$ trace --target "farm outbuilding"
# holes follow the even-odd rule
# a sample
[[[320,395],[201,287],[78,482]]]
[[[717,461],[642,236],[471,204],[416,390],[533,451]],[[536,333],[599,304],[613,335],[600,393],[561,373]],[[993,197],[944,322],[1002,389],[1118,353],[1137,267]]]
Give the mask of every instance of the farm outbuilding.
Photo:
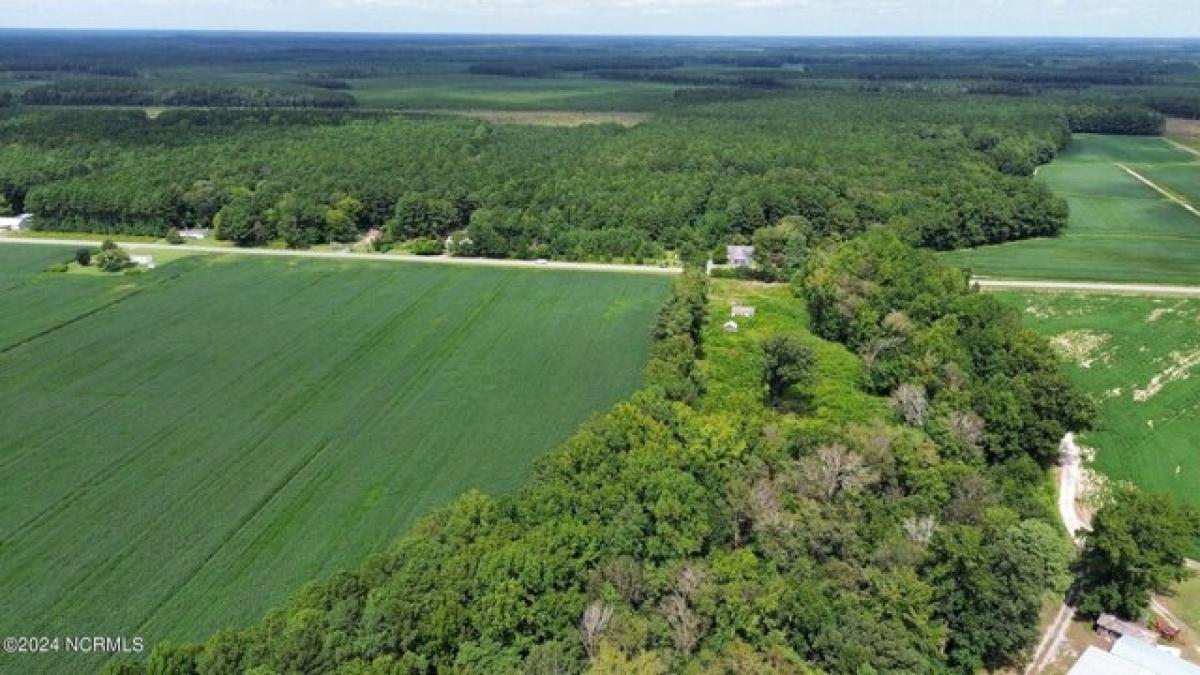
[[[1118,640],[1110,650],[1111,654],[1129,662],[1133,663],[1147,671],[1160,675],[1200,675],[1200,666],[1184,660],[1166,649],[1134,637],[1127,636]]]
[[[724,323],[723,326],[724,331],[728,333],[734,333],[738,332],[739,328],[737,322],[731,320]]]
[[[1153,673],[1108,652],[1093,646],[1088,646],[1082,655],[1068,672],[1068,675],[1154,675]]]
[[[756,316],[756,308],[752,306],[736,304],[733,304],[731,308],[731,316],[735,318],[739,317],[752,318]]]
[[[1096,629],[1099,634],[1115,641],[1128,635],[1152,644],[1157,642],[1159,636],[1153,631],[1134,623],[1122,620],[1111,614],[1101,614],[1096,622]]]
[[[1154,675],[1152,673],[1094,646],[1088,646],[1082,655],[1068,672],[1068,675]]]
[[[0,230],[19,231],[28,229],[33,216],[27,213],[14,216],[8,216],[0,217]]]
[[[735,267],[751,267],[753,264],[753,258],[755,247],[751,246],[729,245],[727,248],[727,255],[728,263]]]
[[[130,260],[133,264],[144,266],[148,269],[155,269],[156,265],[153,256],[144,254],[130,254]]]
[[[1139,639],[1127,636],[1118,640],[1109,651],[1090,645],[1068,672],[1068,675],[1200,675],[1200,667],[1182,659],[1171,650],[1151,644]]]

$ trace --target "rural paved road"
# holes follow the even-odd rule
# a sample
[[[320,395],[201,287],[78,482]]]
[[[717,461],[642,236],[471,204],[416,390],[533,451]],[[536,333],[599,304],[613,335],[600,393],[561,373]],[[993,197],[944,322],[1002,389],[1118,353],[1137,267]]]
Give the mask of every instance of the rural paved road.
[[[363,253],[282,249],[227,247],[183,244],[177,245],[123,241],[114,241],[121,247],[130,251],[162,251],[261,256],[318,258],[326,259],[476,266],[629,273],[664,275],[679,275],[683,268],[640,265],[567,262],[477,258],[458,258],[446,256],[424,256],[377,253]],[[86,240],[27,238],[0,236],[0,244],[58,245],[80,247],[97,247],[99,242]]]
[[[328,259],[501,267],[675,275],[682,273],[682,268],[639,265],[548,261],[544,263],[526,260],[475,258],[459,258],[444,256],[423,256],[377,253],[368,254],[348,252],[228,247],[187,244],[175,246],[163,243],[116,241],[118,245],[129,250],[188,252],[219,254],[321,258]],[[1181,286],[1154,284],[1124,284],[1116,283],[975,278],[971,282],[985,290],[1033,290],[1158,295],[1200,296],[1200,286]],[[90,240],[28,238],[0,235],[0,244],[57,245],[79,247],[96,247],[98,242]]]
[[[973,278],[972,283],[985,290],[1003,290],[1007,289],[1018,290],[1069,291],[1092,293],[1104,293],[1146,295],[1165,295],[1200,296],[1200,286],[1184,286],[1153,284],[1141,284],[1090,282]]]

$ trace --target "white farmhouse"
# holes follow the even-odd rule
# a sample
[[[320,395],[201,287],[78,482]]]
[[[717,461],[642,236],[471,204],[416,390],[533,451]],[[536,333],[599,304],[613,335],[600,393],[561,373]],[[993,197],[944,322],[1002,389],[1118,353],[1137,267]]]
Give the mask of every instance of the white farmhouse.
[[[753,258],[755,246],[743,246],[729,245],[727,248],[727,255],[728,263],[735,267],[749,267],[753,266]]]
[[[28,229],[33,216],[27,213],[14,216],[8,216],[0,217],[0,230],[17,231]]]

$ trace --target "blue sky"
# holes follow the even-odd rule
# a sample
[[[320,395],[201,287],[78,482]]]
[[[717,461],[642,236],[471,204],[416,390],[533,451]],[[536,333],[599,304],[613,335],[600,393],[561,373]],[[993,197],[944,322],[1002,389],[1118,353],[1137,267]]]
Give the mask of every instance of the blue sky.
[[[5,0],[0,0],[0,27],[226,29],[406,32],[779,35],[988,35],[1200,37],[1200,0]]]

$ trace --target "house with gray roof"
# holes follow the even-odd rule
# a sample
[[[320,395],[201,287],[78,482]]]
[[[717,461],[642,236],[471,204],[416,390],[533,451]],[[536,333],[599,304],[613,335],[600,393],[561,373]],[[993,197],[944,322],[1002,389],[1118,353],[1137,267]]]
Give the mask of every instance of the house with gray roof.
[[[749,267],[753,266],[753,258],[755,246],[729,245],[727,248],[727,259],[729,264],[735,267]]]

